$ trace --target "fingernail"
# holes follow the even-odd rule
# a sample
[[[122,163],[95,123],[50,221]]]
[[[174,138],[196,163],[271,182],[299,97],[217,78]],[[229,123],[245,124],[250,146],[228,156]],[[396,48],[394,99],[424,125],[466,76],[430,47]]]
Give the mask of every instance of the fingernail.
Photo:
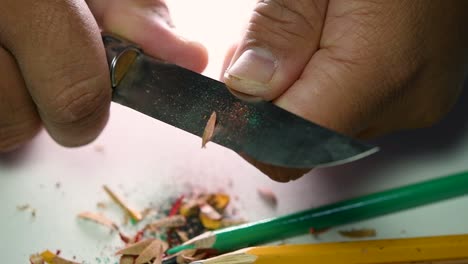
[[[246,94],[260,96],[269,90],[271,81],[277,67],[277,62],[272,53],[265,49],[259,48],[253,48],[244,51],[236,61],[226,72],[224,76],[227,84],[233,89]]]

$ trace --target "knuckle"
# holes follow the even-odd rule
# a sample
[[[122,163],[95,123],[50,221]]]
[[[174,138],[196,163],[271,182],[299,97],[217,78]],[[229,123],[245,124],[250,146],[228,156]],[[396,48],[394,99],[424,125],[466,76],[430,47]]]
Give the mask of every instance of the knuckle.
[[[254,35],[257,40],[261,41],[268,40],[269,42],[276,41],[276,45],[280,47],[285,46],[289,46],[293,43],[297,42],[310,44],[310,40],[315,37],[315,33],[321,32],[321,23],[325,12],[317,2],[319,1],[264,0],[257,3],[250,21],[247,37]]]
[[[111,94],[111,88],[106,86],[105,82],[102,82],[103,76],[99,75],[90,75],[71,81],[65,81],[66,84],[61,87],[55,97],[49,102],[51,102],[46,111],[44,111],[48,119],[58,125],[72,126],[82,124],[96,120],[100,117],[110,102]],[[62,77],[61,80],[66,79]],[[58,83],[64,83],[63,81]]]

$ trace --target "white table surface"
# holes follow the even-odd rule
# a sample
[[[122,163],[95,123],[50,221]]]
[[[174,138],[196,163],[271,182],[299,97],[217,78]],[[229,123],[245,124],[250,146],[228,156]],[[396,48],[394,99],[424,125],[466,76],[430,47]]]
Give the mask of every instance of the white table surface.
[[[27,263],[29,254],[47,249],[61,249],[65,257],[74,256],[89,263],[98,263],[96,257],[105,259],[120,242],[114,235],[76,220],[76,213],[87,210],[96,210],[96,202],[109,200],[100,187],[106,184],[125,194],[130,202],[139,206],[147,206],[149,202],[156,204],[193,186],[200,186],[210,191],[224,190],[239,197],[234,206],[250,221],[317,206],[347,198],[468,169],[468,134],[467,127],[468,93],[464,94],[459,104],[445,120],[434,128],[402,133],[376,141],[381,148],[380,152],[366,159],[338,167],[316,170],[299,180],[286,184],[275,183],[245,162],[234,153],[212,143],[205,149],[200,149],[200,139],[179,130],[117,105],[112,105],[110,122],[104,132],[93,144],[77,149],[66,149],[55,144],[46,133],[42,133],[27,147],[14,153],[0,157],[0,258],[6,263]],[[237,39],[249,14],[248,8],[254,2],[247,0],[237,1],[217,0],[194,1],[168,0],[175,22],[181,32],[208,45],[211,61],[205,73],[214,78],[218,77],[224,53],[228,46]],[[345,239],[337,234],[337,230],[363,227],[376,229],[380,238],[462,233],[468,232],[468,197],[463,197],[334,229],[319,236],[318,240],[309,235],[294,239],[294,242],[336,241]],[[269,187],[278,195],[279,204],[275,210],[268,206],[257,196],[257,187]],[[29,213],[17,211],[16,206],[28,203],[38,211],[34,220]]]

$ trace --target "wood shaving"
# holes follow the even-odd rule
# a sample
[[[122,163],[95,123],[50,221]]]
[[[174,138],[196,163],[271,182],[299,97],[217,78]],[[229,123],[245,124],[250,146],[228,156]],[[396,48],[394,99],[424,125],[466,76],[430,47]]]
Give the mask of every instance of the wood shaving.
[[[103,153],[105,150],[104,146],[102,145],[94,145],[94,151],[98,153]]]
[[[226,194],[222,193],[217,193],[213,195],[208,199],[208,203],[212,206],[218,211],[220,212],[224,211],[227,206],[228,206],[230,201],[230,197]]]
[[[107,204],[103,202],[99,202],[96,204],[97,208],[102,209],[106,209],[107,208]]]
[[[187,264],[192,262],[193,261],[193,257],[196,253],[196,249],[187,249],[189,250],[184,250],[178,253],[176,259],[176,263],[181,264]]]
[[[222,219],[221,222],[221,227],[228,227],[235,226],[247,223],[247,221],[243,219]]]
[[[137,256],[141,254],[145,248],[146,248],[156,239],[147,239],[136,243],[128,245],[127,247],[116,252],[116,255],[124,255]]]
[[[377,233],[375,229],[368,229],[364,228],[362,229],[354,229],[350,230],[338,231],[338,233],[342,236],[350,238],[359,238],[374,237],[378,234]]]
[[[119,229],[117,225],[114,222],[103,215],[98,213],[87,212],[83,212],[79,214],[78,213],[78,217],[85,220],[89,220],[94,222],[108,227],[114,230],[118,230]]]
[[[162,257],[164,252],[163,248],[163,244],[162,241],[158,240],[153,240],[141,253],[137,258],[135,261],[135,264],[143,264],[155,259],[153,263],[161,263],[162,261]]]
[[[173,215],[175,216],[164,217],[166,218],[159,219],[147,225],[147,228],[151,230],[156,230],[162,228],[171,228],[184,226],[186,223],[186,218],[182,215]]]
[[[157,211],[151,208],[147,208],[145,209],[141,212],[142,218],[143,219],[144,219],[149,216],[156,215],[157,213]]]
[[[217,220],[217,221],[222,219],[222,215],[215,210],[212,206],[208,204],[205,204],[201,206],[200,209],[201,214],[202,214],[213,220]]]
[[[123,255],[120,259],[119,264],[133,264],[135,260],[135,257],[126,255]]]
[[[202,148],[205,148],[207,143],[211,140],[213,136],[216,123],[216,112],[213,112],[208,120],[203,133],[202,140]]]
[[[44,264],[45,262],[43,258],[40,254],[35,254],[31,255],[29,259],[31,264]]]
[[[271,189],[265,188],[257,188],[257,192],[262,199],[272,206],[277,206],[277,198],[273,191]]]
[[[123,198],[111,190],[108,186],[104,185],[103,188],[113,201],[117,203],[133,220],[137,221],[141,221],[142,220],[142,216],[140,212],[132,208],[125,202]]]
[[[44,260],[46,263],[51,264],[80,264],[80,263],[68,260],[61,257],[55,254],[48,250],[43,252],[40,255]]]
[[[185,242],[189,240],[189,238],[187,232],[182,231],[178,230],[176,230],[177,235],[178,235],[182,242]]]

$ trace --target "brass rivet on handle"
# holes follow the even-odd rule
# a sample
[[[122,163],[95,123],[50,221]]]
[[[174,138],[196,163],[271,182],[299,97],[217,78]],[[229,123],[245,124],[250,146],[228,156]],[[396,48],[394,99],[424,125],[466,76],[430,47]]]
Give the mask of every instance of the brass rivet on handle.
[[[124,50],[117,56],[113,60],[110,66],[112,87],[114,88],[118,86],[118,85],[125,76],[128,71],[130,67],[134,62],[140,53],[141,52],[138,48],[134,47],[129,47]]]

